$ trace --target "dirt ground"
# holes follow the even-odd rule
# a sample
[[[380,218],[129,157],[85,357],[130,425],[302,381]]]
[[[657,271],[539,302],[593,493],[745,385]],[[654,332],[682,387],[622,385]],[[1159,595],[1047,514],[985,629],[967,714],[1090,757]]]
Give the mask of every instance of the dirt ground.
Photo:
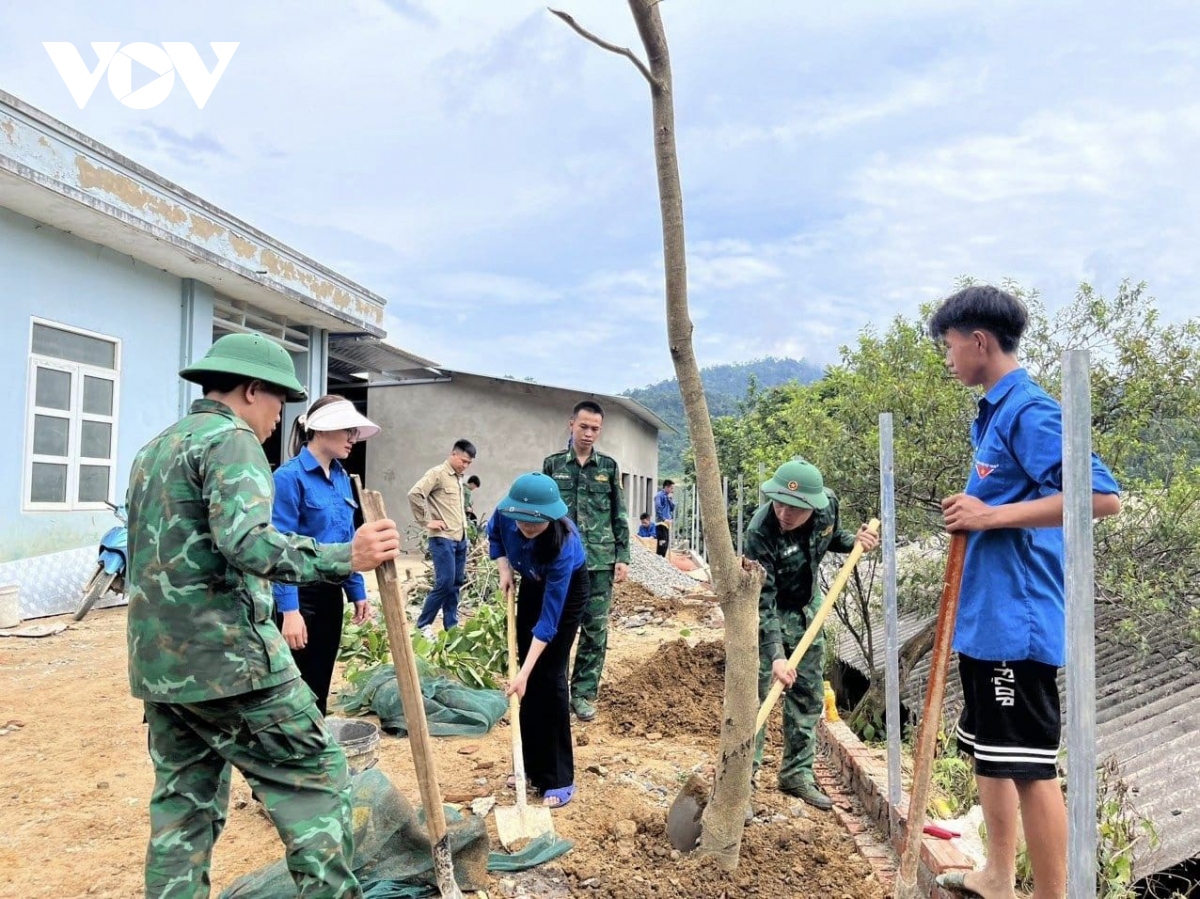
[[[571,804],[553,815],[558,834],[576,842],[571,853],[535,872],[495,876],[487,896],[550,898],[565,896],[673,899],[677,897],[883,897],[881,886],[836,821],[770,789],[755,792],[756,820],[745,832],[739,871],[729,876],[672,852],[664,836],[665,812],[688,771],[714,759],[723,662],[718,630],[707,625],[713,606],[703,599],[660,600],[635,585],[620,588],[611,632],[609,660],[596,723],[575,725],[578,794]],[[124,608],[95,611],[83,622],[47,639],[0,639],[0,897],[140,897],[141,866],[148,829],[146,805],[153,781],[139,705],[127,691]],[[442,790],[449,796],[494,795],[502,806],[514,802],[503,781],[509,769],[510,733],[504,722],[482,738],[436,738],[435,749]],[[249,805],[249,788],[236,776],[228,822],[213,859],[214,895],[241,876],[281,857],[281,847],[272,825]],[[384,735],[378,767],[414,802],[419,796],[407,740]]]

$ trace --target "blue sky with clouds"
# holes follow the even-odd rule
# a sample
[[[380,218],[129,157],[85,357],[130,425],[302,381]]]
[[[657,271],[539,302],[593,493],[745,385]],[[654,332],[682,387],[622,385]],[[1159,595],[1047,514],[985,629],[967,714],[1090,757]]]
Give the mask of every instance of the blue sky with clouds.
[[[0,86],[387,297],[389,340],[450,367],[614,392],[672,375],[664,324],[660,235],[647,86],[629,62],[584,42],[537,3],[515,0],[366,0],[116,5],[49,0],[0,10]],[[1123,276],[1148,281],[1167,318],[1194,315],[1200,235],[1200,5],[1188,0],[1143,3],[939,0],[844,0],[838,4],[772,0],[666,0],[661,4],[675,69],[677,127],[687,216],[691,304],[702,365],[780,354],[827,363],[867,323],[879,325],[947,292],[960,273],[994,281],[1008,276],[1041,290],[1051,308],[1068,301],[1081,278],[1109,291]],[[103,80],[84,110],[77,107],[41,45],[50,40],[75,42],[92,64],[88,41],[192,41],[212,65],[209,40],[241,43],[203,111],[180,85],[156,108],[135,111],[117,102]],[[607,40],[640,49],[628,8],[617,0],[562,0],[561,7]]]

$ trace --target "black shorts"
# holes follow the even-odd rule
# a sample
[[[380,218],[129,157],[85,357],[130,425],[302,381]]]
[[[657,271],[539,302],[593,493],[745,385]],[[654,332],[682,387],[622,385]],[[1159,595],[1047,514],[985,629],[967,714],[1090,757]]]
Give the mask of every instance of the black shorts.
[[[986,777],[1022,780],[1042,780],[1056,777],[1056,762],[1061,734],[1061,710],[1054,666],[1031,660],[1012,662],[978,660],[960,654],[959,670],[964,694],[964,705],[956,733],[959,750],[974,758],[975,774]]]

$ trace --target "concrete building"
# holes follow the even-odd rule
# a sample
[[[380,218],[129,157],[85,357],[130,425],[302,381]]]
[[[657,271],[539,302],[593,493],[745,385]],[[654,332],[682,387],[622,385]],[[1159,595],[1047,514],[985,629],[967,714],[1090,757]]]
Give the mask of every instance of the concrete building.
[[[569,416],[575,403],[586,398],[597,401],[605,410],[605,422],[597,448],[619,461],[628,508],[635,530],[638,513],[651,510],[657,477],[657,441],[659,430],[671,430],[659,417],[631,399],[518,380],[442,369],[442,377],[397,383],[376,380],[369,387],[371,416],[384,430],[370,442],[366,473],[372,486],[383,493],[388,512],[405,530],[413,524],[405,494],[427,469],[446,459],[456,439],[467,438],[478,446],[478,458],[469,471],[483,482],[473,498],[478,513],[493,509],[517,474],[540,469],[544,456],[566,446]]]
[[[186,411],[196,390],[176,377],[179,369],[204,353],[214,338],[230,332],[261,332],[281,341],[292,353],[309,392],[319,396],[330,383],[364,385],[363,372],[386,372],[394,380],[425,372],[430,363],[382,344],[384,299],[270,237],[255,228],[4,92],[0,92],[0,305],[6,327],[0,330],[0,372],[7,387],[0,399],[0,416],[9,423],[0,442],[7,463],[0,474],[0,585],[19,584],[22,618],[73,610],[94,562],[96,541],[115,521],[106,503],[122,500],[133,455],[142,444]],[[267,447],[269,458],[280,459],[279,434]],[[301,409],[290,405],[281,432]]]

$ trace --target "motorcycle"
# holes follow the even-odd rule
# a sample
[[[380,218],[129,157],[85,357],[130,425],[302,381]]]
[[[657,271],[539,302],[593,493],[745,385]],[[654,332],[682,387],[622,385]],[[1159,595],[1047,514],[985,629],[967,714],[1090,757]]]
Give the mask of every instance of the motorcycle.
[[[121,523],[111,528],[102,538],[99,545],[97,566],[90,579],[84,588],[82,600],[74,616],[74,621],[81,621],[101,597],[111,590],[122,595],[125,591],[125,573],[127,562],[127,547],[128,533],[126,512],[125,507],[106,502]]]

